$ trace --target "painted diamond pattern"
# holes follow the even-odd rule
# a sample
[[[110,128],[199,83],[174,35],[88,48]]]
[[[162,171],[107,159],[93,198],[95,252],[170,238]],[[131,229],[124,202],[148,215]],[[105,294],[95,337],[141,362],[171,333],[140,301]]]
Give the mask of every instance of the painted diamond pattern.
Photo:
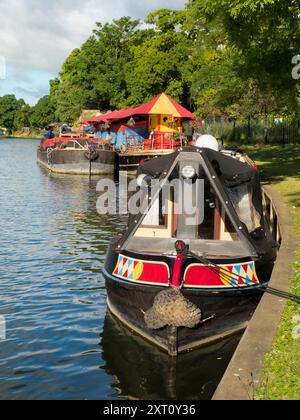
[[[170,274],[168,267],[166,263],[154,262],[150,262],[146,261],[138,260],[132,258],[119,255],[118,261],[114,270],[113,275],[114,275],[123,279],[135,282],[139,282],[147,284],[154,284],[167,285],[169,284]]]
[[[231,270],[234,275],[239,276],[241,277],[239,281],[237,278],[233,277],[231,281],[231,286],[238,286],[240,282],[243,282],[247,286],[257,282],[257,279],[255,273],[254,267],[254,263],[248,263],[250,264],[241,265],[237,265],[232,267]]]
[[[133,260],[129,260],[128,263],[128,272],[127,277],[132,280],[134,279],[134,262]]]

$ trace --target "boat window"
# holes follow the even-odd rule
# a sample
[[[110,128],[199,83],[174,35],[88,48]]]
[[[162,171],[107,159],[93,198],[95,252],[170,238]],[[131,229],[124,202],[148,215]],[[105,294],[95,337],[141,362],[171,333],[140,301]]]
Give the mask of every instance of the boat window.
[[[141,226],[137,231],[135,235],[137,237],[166,238],[170,238],[174,237],[174,201],[170,198],[163,200],[161,194],[160,197],[153,202],[151,207],[144,219]]]
[[[239,236],[226,213],[208,179],[204,173],[201,173],[201,179],[204,179],[203,192],[198,198],[199,202],[195,202],[197,211],[194,223],[190,224],[190,215],[177,210],[182,208],[182,195],[177,196],[171,187],[169,197],[163,199],[162,194],[153,202],[151,207],[135,235],[136,237],[165,238],[173,238],[191,240],[211,240],[234,241],[239,240]]]
[[[198,225],[197,239],[210,240],[235,241],[239,240],[239,236],[229,218],[217,195],[210,184],[209,180],[206,177],[205,181],[204,196],[204,219],[202,223]]]
[[[166,200],[163,202],[162,194],[160,194],[160,197],[156,200],[153,203],[142,224],[143,227],[152,227],[167,227],[168,221],[167,206],[168,208],[168,201]]]
[[[252,187],[250,183],[246,183],[235,187],[228,188],[229,195],[232,202],[239,218],[247,227],[250,233],[257,229],[261,226],[261,215],[257,212],[253,203],[253,191]]]

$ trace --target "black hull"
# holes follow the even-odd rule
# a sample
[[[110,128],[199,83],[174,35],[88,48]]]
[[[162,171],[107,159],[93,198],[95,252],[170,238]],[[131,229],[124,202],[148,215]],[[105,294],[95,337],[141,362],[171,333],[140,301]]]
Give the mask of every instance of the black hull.
[[[199,307],[202,311],[204,320],[213,316],[211,320],[193,329],[181,328],[177,329],[178,339],[178,353],[182,353],[214,343],[239,333],[245,330],[248,322],[251,318],[260,300],[262,293],[257,290],[239,292],[235,291],[231,292],[221,292],[217,293],[207,292],[192,291],[183,290],[184,296]],[[134,286],[121,282],[116,282],[108,278],[106,280],[108,299],[108,306],[111,312],[130,329],[164,350],[168,352],[169,344],[170,327],[166,327],[156,331],[148,329],[144,320],[143,312],[152,307],[154,299],[157,294],[166,289],[150,287]]]
[[[242,288],[211,289],[183,288],[182,292],[186,298],[195,304],[202,311],[202,320],[212,318],[193,329],[185,328],[177,328],[177,350],[179,354],[214,343],[244,331],[253,315],[263,294],[258,285]],[[105,278],[108,298],[108,306],[112,314],[131,330],[162,349],[170,353],[170,327],[166,327],[159,330],[152,330],[147,327],[144,318],[144,313],[152,307],[156,295],[168,287],[128,281],[115,277],[114,272],[118,260],[118,256],[111,243],[106,260],[103,272]],[[259,278],[264,283],[269,282],[269,275],[272,271],[274,260],[273,256],[271,259],[262,259],[256,263],[256,270]],[[162,262],[168,265],[172,274],[174,260],[166,256],[147,256],[147,259]],[[194,263],[194,260],[187,260],[183,267],[183,272],[188,265]],[[128,257],[139,258],[139,254],[128,252]],[[219,259],[217,263],[223,263]]]
[[[168,352],[172,356],[222,339],[245,329],[255,311],[263,293],[263,286],[268,283],[276,257],[278,244],[272,238],[263,215],[262,197],[257,170],[239,160],[205,148],[183,148],[173,154],[145,163],[140,171],[151,179],[159,179],[162,183],[159,191],[163,191],[163,181],[186,178],[180,165],[191,165],[196,179],[205,179],[203,203],[206,213],[206,206],[211,209],[206,221],[188,226],[188,213],[176,214],[175,209],[180,207],[183,197],[173,197],[169,191],[168,203],[158,199],[158,195],[146,196],[150,200],[157,200],[158,207],[152,206],[154,218],[144,223],[143,212],[129,221],[128,229],[110,245],[104,269],[108,296],[108,305],[112,313],[131,329]],[[237,187],[248,182],[253,192],[253,203],[249,203],[248,209],[251,213],[251,220],[237,210],[225,183]],[[239,201],[248,194],[244,192],[237,192]],[[190,325],[198,325],[194,328],[186,328]],[[169,216],[163,219],[160,214]],[[226,214],[232,225],[227,222]]]
[[[104,369],[117,378],[113,386],[118,395],[125,398],[143,400],[210,400],[216,389],[240,340],[240,336],[225,341],[193,352],[182,355],[176,359],[170,358],[154,346],[149,344],[137,335],[132,335],[124,326],[108,313],[106,317],[101,341],[103,348],[102,356],[105,361]]]
[[[96,159],[91,162],[85,157],[86,151],[82,150],[69,150],[54,150],[50,153],[38,151],[37,156],[38,163],[55,173],[86,175],[111,175],[115,173],[117,169],[117,155],[114,151],[108,150],[99,150],[97,159]]]
[[[202,320],[211,319],[193,329],[181,328],[177,329],[178,343],[178,353],[183,353],[193,349],[205,346],[241,332],[245,330],[263,294],[259,285],[240,289],[230,288],[223,290],[187,288],[181,289],[185,297],[202,310]],[[127,327],[148,341],[169,352],[170,326],[159,330],[152,330],[147,327],[144,318],[144,313],[152,307],[155,296],[169,286],[160,286],[148,285],[123,280],[114,276],[114,269],[119,258],[111,247],[108,253],[103,273],[105,277],[108,297],[108,306],[111,312]],[[259,262],[256,267],[259,277],[266,279],[265,272],[272,272],[273,261],[264,261]],[[172,273],[174,260],[170,260],[166,257],[156,257],[155,260],[167,263]],[[138,255],[130,253],[131,257],[138,259]],[[189,260],[188,264],[194,262]]]

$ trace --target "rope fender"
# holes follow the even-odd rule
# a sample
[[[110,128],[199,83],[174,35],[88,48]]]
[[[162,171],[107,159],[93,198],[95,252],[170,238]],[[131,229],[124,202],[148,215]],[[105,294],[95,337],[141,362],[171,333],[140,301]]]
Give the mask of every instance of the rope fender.
[[[95,145],[88,144],[88,150],[84,153],[85,158],[91,162],[93,162],[97,160],[99,156],[99,152],[96,149]]]

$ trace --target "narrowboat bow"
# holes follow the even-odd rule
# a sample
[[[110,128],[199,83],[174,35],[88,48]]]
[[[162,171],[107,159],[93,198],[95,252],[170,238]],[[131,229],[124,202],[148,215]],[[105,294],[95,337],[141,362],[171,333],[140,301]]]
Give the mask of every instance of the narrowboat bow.
[[[92,138],[86,138],[58,137],[60,138],[44,139],[39,146],[37,152],[37,159],[38,163],[55,173],[75,175],[112,175],[118,170],[117,155],[112,146],[104,140]]]
[[[108,297],[108,306],[111,312],[130,329],[174,356],[228,337],[244,330],[252,316],[263,294],[262,286],[269,282],[277,253],[277,244],[272,237],[264,215],[259,173],[242,155],[223,153],[207,148],[190,147],[180,149],[172,154],[147,162],[139,168],[138,179],[143,181],[143,201],[146,205],[146,210],[131,218],[125,233],[114,239],[110,245],[104,268]],[[186,199],[174,186],[174,180],[179,180],[180,185],[190,184],[190,189],[200,181],[200,195],[195,194],[196,216],[191,224],[191,215],[182,202]],[[159,186],[154,193],[149,187],[155,179]],[[169,186],[165,193],[167,182]]]

